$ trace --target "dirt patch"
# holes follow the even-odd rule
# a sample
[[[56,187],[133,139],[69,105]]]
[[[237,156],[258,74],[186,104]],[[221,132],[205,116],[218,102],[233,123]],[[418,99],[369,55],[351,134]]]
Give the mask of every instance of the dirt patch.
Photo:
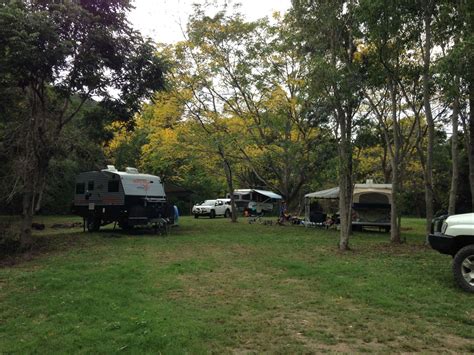
[[[375,319],[366,319],[367,325],[363,330],[355,323],[349,326],[343,318],[339,319],[332,314],[328,314],[322,309],[317,311],[291,310],[279,309],[277,313],[270,311],[259,313],[243,312],[236,320],[240,322],[254,325],[259,324],[253,333],[244,333],[239,336],[240,343],[236,348],[228,349],[232,352],[242,353],[255,352],[280,352],[284,347],[289,347],[289,352],[308,353],[334,352],[339,353],[378,352],[441,352],[456,353],[472,351],[474,344],[472,340],[453,335],[440,335],[435,332],[431,333],[431,329],[426,329],[429,335],[425,337],[419,329],[412,328],[410,324],[404,322],[400,319],[395,318],[382,323]],[[412,336],[401,335],[408,330]],[[392,320],[396,324],[389,324]],[[419,338],[415,335],[419,333]]]
[[[451,334],[447,334],[442,338],[441,342],[445,344],[447,349],[462,349],[472,351],[474,350],[474,340],[467,339],[456,336]]]

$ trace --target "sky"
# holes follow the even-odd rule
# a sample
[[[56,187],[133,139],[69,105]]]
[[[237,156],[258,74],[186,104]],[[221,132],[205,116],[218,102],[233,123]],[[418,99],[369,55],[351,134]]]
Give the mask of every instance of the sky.
[[[232,5],[238,1],[226,0],[215,0],[211,1],[199,0],[132,0],[135,8],[128,17],[134,27],[144,35],[150,37],[157,42],[171,44],[184,39],[181,28],[185,28],[188,16],[192,13],[192,3],[215,3],[220,4],[227,3]],[[278,11],[282,13],[291,7],[291,0],[240,0],[241,5],[240,12],[249,20],[253,20],[267,16],[271,16],[273,12]]]

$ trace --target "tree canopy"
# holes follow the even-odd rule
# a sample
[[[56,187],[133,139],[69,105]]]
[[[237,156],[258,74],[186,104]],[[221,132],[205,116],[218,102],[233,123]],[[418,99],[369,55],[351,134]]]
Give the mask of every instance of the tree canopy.
[[[427,217],[427,227],[433,215],[448,210],[452,213],[472,210],[474,203],[474,121],[472,114],[473,49],[472,44],[472,2],[461,0],[380,1],[376,0],[295,0],[287,13],[252,21],[226,7],[209,11],[208,5],[196,5],[184,31],[186,39],[173,45],[156,45],[133,30],[125,18],[131,7],[130,1],[15,1],[0,2],[0,158],[5,164],[2,198],[12,208],[22,204],[23,214],[29,216],[56,196],[56,186],[79,170],[96,169],[108,162],[120,167],[133,166],[194,191],[194,200],[222,196],[238,188],[268,188],[283,195],[294,214],[302,213],[304,193],[340,185],[341,249],[349,249],[353,185],[368,179],[392,184],[394,197],[391,213],[391,242],[400,242],[400,215],[413,214]],[[54,175],[53,171],[62,170],[64,175]]]

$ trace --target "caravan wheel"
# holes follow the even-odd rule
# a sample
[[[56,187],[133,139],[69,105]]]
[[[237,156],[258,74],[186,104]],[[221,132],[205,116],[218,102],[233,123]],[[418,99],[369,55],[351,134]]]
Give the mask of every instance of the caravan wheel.
[[[129,231],[129,230],[133,229],[133,226],[129,224],[127,220],[122,220],[121,222],[120,220],[118,224],[121,229],[125,231]]]
[[[87,230],[90,232],[94,232],[99,231],[100,227],[100,218],[98,218],[94,216],[90,216],[87,220]]]

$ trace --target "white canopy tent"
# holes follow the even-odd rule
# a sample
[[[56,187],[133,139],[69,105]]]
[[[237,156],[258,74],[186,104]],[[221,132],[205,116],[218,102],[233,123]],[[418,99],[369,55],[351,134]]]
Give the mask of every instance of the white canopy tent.
[[[305,195],[305,199],[338,199],[339,197],[339,187],[335,187],[333,188],[332,188],[316,192],[309,193]]]

